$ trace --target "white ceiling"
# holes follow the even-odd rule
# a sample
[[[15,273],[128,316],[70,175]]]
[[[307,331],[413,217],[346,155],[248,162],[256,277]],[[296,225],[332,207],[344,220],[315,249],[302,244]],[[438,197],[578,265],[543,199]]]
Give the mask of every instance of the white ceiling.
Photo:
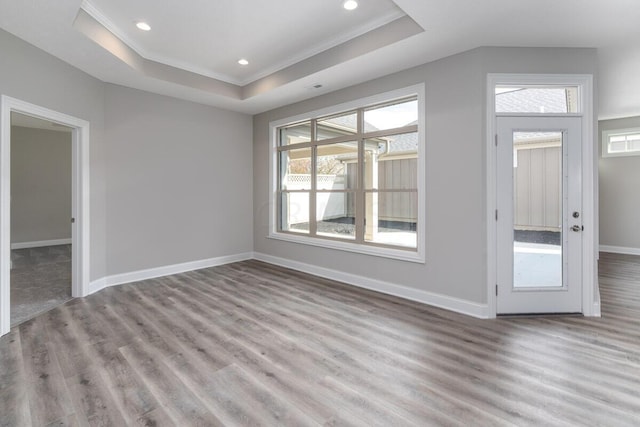
[[[242,0],[184,0],[180,2],[157,0],[24,0],[16,1],[0,0],[0,28],[13,34],[104,81],[252,114],[342,88],[480,46],[557,46],[598,48],[600,60],[599,107],[601,119],[640,114],[640,4],[635,0],[360,0],[360,7],[351,13],[343,9],[341,0]],[[144,19],[153,27],[147,34],[137,30],[133,24]],[[236,63],[242,56],[251,63],[243,68]]]
[[[305,1],[302,8],[300,0],[256,1],[226,0],[222,1],[194,0],[180,3],[180,7],[158,7],[156,0],[88,0],[81,7],[97,18],[143,57],[238,85],[245,85],[399,18],[405,15],[391,0],[367,0],[357,12],[350,12],[341,7],[340,1]],[[141,19],[152,26],[152,31],[146,32],[138,30],[133,23]],[[240,66],[237,62],[241,57],[250,60],[250,65]]]

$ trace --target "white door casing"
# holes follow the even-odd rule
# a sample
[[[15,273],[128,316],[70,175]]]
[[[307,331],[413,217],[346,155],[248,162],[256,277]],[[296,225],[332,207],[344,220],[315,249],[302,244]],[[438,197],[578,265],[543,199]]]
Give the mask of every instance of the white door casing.
[[[90,126],[89,122],[61,113],[10,97],[3,94],[0,98],[0,259],[0,336],[10,332],[10,269],[11,257],[10,240],[11,164],[10,158],[11,112],[16,112],[67,126],[72,128],[72,218],[76,219],[72,226],[72,297],[80,297],[88,294],[90,276],[89,243],[90,220],[89,211],[89,152]]]
[[[503,114],[496,113],[496,87],[578,87],[579,92],[577,112],[573,114],[559,114],[563,116],[582,117],[582,224],[585,228],[582,232],[582,314],[586,316],[601,316],[597,274],[598,244],[597,173],[598,147],[594,140],[595,134],[595,119],[593,101],[593,76],[589,74],[538,74],[516,73],[487,73],[486,98],[486,201],[487,264],[486,269],[487,317],[491,318],[496,317],[497,296],[496,291],[498,271],[497,238],[497,222],[495,218],[497,206],[497,148],[495,144],[497,117]],[[535,114],[520,114],[530,116],[557,116],[558,114]]]

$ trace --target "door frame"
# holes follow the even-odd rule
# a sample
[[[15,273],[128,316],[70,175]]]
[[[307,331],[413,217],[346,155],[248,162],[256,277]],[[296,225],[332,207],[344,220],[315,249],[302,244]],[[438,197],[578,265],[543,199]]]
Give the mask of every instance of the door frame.
[[[496,295],[498,270],[497,257],[497,160],[496,139],[497,127],[495,105],[495,86],[504,85],[517,87],[524,86],[577,86],[579,90],[579,114],[562,114],[562,116],[578,116],[582,118],[582,213],[584,229],[582,243],[583,264],[582,269],[582,312],[584,316],[600,316],[600,302],[597,278],[598,238],[597,179],[596,149],[598,145],[594,143],[595,125],[593,102],[593,76],[582,74],[515,74],[489,73],[487,77],[486,158],[486,181],[487,201],[486,205],[487,255],[487,313],[489,318],[495,318],[497,311],[497,299]],[[541,117],[558,115],[532,113],[519,115]]]
[[[88,295],[90,275],[89,241],[90,224],[89,205],[89,155],[90,125],[87,121],[1,94],[0,99],[0,261],[0,337],[10,331],[10,288],[11,240],[10,236],[11,224],[11,112],[15,112],[63,125],[72,128],[72,217],[76,219],[72,226],[72,297],[80,297]]]

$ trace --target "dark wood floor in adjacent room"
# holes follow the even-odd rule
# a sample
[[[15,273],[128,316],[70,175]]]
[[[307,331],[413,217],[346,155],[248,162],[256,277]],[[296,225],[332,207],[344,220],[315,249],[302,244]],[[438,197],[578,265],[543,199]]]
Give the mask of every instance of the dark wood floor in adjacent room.
[[[602,318],[550,317],[480,320],[253,261],[249,261],[106,289],[87,298],[76,299],[13,328],[0,342],[0,426],[92,425],[207,426],[226,425],[303,426],[307,425],[416,426],[439,425],[575,425],[636,426],[640,424],[640,257],[603,254],[601,262]]]

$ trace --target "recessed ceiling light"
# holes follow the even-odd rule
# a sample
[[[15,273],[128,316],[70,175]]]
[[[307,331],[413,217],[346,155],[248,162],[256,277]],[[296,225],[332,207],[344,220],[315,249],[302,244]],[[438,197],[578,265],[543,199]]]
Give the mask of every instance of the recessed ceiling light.
[[[358,6],[358,2],[355,0],[346,0],[345,2],[344,0],[343,7],[347,10],[353,10],[357,8]]]
[[[150,31],[151,29],[150,25],[147,23],[143,21],[140,21],[136,23],[136,27],[141,30],[144,31]]]
[[[247,60],[243,58],[243,59],[238,60],[238,64],[242,65],[243,66],[247,65],[249,64],[248,60]]]

